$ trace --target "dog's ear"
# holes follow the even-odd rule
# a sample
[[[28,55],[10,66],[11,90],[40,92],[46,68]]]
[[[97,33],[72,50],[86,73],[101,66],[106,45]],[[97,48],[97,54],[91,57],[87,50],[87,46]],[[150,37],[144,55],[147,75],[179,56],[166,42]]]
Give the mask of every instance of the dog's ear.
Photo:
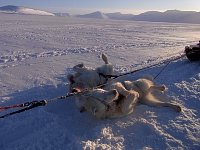
[[[102,60],[106,63],[104,64],[109,64],[107,56],[103,53],[102,54]]]

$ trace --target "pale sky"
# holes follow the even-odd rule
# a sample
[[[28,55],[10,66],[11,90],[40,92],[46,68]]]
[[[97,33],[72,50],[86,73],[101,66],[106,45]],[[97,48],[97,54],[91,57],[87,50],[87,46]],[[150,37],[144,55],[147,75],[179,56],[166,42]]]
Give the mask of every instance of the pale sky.
[[[171,9],[183,10],[200,11],[200,0],[0,0],[0,6],[8,5],[25,6],[29,7],[42,9],[54,12],[66,12],[78,14],[79,13],[86,13],[95,11],[110,12],[117,12],[128,13],[137,14],[146,11],[154,10],[159,11],[165,11]]]

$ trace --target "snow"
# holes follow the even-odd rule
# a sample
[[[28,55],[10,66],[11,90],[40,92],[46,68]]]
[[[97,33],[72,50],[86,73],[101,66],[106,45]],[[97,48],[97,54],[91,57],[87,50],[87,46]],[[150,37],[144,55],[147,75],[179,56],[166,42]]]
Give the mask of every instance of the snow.
[[[66,77],[72,70],[71,68],[75,65],[82,62],[86,65],[94,68],[104,63],[100,58],[101,53],[106,53],[118,74],[122,73],[157,63],[173,56],[178,56],[187,44],[195,44],[199,39],[200,29],[199,25],[184,24],[154,23],[126,21],[103,20],[72,18],[68,18],[45,16],[30,16],[14,14],[8,14],[0,13],[0,88],[0,106],[12,105],[34,100],[49,99],[64,95],[68,92],[68,82]],[[33,109],[29,111],[11,116],[7,118],[1,119],[0,128],[0,144],[1,150],[47,150],[58,149],[60,150],[71,149],[142,149],[146,150],[153,149],[200,149],[200,98],[200,67],[199,62],[190,62],[185,58],[170,63],[164,71],[157,77],[155,83],[164,84],[169,88],[167,94],[171,102],[179,104],[183,107],[183,112],[177,113],[167,108],[156,108],[143,105],[138,105],[133,113],[125,117],[113,119],[98,120],[86,113],[80,113],[75,105],[73,97],[65,100],[60,100],[50,103],[46,106]],[[133,80],[145,74],[150,74],[154,76],[161,70],[163,66],[158,66],[153,68],[122,77],[121,80]],[[1,116],[2,115],[11,111],[0,112]]]
[[[15,13],[29,15],[43,15],[54,16],[54,14],[52,13],[41,10],[30,8],[20,6],[16,6],[8,5],[6,6],[0,7],[0,11],[4,12],[5,13]]]

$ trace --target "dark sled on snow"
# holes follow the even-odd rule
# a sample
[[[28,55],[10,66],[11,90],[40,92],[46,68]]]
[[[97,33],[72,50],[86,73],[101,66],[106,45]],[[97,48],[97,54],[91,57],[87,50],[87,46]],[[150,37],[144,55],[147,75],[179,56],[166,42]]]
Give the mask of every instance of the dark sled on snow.
[[[185,49],[185,53],[187,57],[190,61],[196,61],[200,60],[200,40],[199,43],[195,45],[186,46]]]

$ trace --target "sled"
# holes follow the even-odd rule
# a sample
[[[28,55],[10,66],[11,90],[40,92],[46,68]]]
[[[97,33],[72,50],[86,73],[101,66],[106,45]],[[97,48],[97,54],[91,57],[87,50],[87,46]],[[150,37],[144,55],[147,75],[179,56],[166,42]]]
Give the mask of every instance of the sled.
[[[187,57],[190,61],[196,61],[200,60],[200,40],[199,43],[195,45],[186,46],[185,49],[185,53]]]

